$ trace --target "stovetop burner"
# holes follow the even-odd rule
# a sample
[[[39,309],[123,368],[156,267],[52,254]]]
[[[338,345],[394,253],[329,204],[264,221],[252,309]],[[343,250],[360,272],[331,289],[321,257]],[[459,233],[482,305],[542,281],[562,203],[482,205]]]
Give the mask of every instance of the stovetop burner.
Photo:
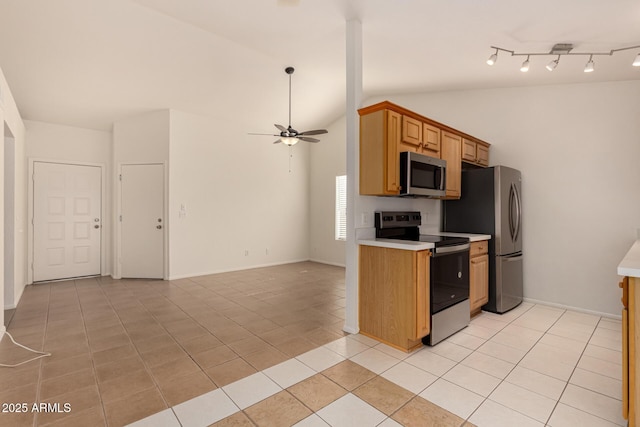
[[[459,245],[469,243],[469,238],[434,235],[421,235],[419,229],[421,222],[421,217],[420,212],[376,212],[375,222],[376,230],[376,238],[381,238],[424,242],[433,243],[436,248],[439,247]]]
[[[417,241],[424,242],[434,243],[435,247],[458,245],[466,243],[469,243],[469,239],[462,237],[443,236],[435,235],[419,235]]]

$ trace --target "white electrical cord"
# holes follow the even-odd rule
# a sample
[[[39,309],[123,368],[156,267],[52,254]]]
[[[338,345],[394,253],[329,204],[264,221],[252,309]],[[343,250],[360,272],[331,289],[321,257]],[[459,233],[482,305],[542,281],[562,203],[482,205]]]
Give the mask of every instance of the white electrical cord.
[[[0,363],[0,367],[16,367],[38,359],[45,357],[51,356],[51,353],[38,351],[31,348],[25,346],[16,342],[12,336],[8,331],[4,331],[5,334],[8,335],[12,342],[18,346],[34,353],[40,354],[38,356],[33,358],[13,365],[5,364]]]

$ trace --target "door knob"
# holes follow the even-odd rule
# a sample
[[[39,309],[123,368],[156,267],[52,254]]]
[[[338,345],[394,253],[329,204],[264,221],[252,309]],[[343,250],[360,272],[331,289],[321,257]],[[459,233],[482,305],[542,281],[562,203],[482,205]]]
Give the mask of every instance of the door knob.
[[[157,225],[156,228],[158,229],[162,229],[162,226],[161,225]]]
[[[96,229],[100,228],[100,226],[96,224],[95,226],[94,224],[94,228]]]

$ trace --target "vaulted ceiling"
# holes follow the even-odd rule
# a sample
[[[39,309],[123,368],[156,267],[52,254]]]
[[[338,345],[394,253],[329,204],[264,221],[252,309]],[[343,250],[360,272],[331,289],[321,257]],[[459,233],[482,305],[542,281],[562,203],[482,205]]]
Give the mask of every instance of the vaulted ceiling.
[[[596,72],[583,74],[586,57],[565,57],[553,73],[544,69],[549,57],[531,57],[531,71],[522,74],[519,70],[523,58],[500,55],[494,67],[486,66],[491,44],[517,51],[548,51],[556,43],[574,43],[574,52],[602,51],[640,44],[640,3],[636,0],[539,0],[533,1],[489,0],[59,0],[0,0],[0,62],[23,118],[108,131],[114,121],[146,111],[169,108],[225,119],[247,131],[271,131],[273,123],[287,123],[288,79],[283,68],[293,65],[293,122],[301,129],[325,126],[344,112],[345,86],[345,20],[360,19],[363,30],[363,80],[365,96],[384,94],[640,79],[640,67],[629,66],[640,49],[595,58]]]

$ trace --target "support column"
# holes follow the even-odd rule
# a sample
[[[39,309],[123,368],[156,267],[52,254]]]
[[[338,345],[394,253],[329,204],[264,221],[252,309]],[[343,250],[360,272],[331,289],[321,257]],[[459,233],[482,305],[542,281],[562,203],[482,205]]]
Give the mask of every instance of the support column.
[[[359,332],[358,321],[358,246],[356,242],[356,216],[358,211],[359,155],[359,117],[356,109],[361,108],[362,98],[362,24],[357,20],[348,20],[346,24],[346,159],[347,181],[347,216],[346,265],[346,288],[345,324],[343,330],[350,333],[355,333]]]

